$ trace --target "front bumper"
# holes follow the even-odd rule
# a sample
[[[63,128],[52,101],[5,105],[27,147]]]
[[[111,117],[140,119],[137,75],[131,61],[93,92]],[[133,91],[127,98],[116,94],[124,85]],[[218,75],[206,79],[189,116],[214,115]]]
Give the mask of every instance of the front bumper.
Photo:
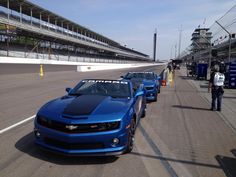
[[[114,155],[118,155],[124,153],[126,149],[127,145],[127,130],[120,129],[111,131],[94,133],[88,133],[70,134],[57,131],[37,125],[36,125],[34,129],[40,133],[40,137],[36,137],[35,143],[40,146],[48,150],[67,155],[78,156],[99,156]],[[115,145],[111,142],[115,138],[119,138],[119,143]]]
[[[156,99],[157,95],[157,89],[152,89],[154,90],[147,90],[146,93],[146,97],[147,101],[154,101]]]

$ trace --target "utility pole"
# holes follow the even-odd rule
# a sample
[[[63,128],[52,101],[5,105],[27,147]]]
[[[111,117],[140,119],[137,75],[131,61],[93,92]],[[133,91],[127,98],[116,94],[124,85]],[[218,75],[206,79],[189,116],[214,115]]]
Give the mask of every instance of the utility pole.
[[[157,33],[157,29],[155,29],[154,36],[153,41],[154,39],[154,44],[153,42],[154,46],[153,53],[153,59],[155,63],[156,59],[156,47]]]
[[[173,46],[172,44],[171,48],[170,59],[172,59]]]
[[[181,45],[181,41],[182,33],[183,29],[182,31],[182,24],[179,31],[179,40],[178,53],[178,59],[180,59],[180,55]]]
[[[225,32],[229,34],[229,47],[228,58],[229,64],[231,60],[231,37],[232,37],[230,32],[223,27],[218,21],[215,21]]]
[[[175,60],[177,56],[177,42],[175,45]]]

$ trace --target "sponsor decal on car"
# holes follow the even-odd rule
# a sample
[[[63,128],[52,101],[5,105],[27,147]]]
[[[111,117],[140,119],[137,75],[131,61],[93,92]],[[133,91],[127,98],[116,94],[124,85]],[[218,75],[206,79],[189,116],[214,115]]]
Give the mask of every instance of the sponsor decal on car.
[[[122,84],[127,84],[129,83],[125,81],[115,80],[83,80],[82,82],[98,83],[107,83]]]
[[[153,74],[153,72],[128,72],[131,73],[140,73],[149,74]]]

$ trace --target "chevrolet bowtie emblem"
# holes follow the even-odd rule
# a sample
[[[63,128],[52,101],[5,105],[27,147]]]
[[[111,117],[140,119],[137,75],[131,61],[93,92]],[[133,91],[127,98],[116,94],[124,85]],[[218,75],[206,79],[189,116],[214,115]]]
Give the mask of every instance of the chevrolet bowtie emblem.
[[[66,125],[65,128],[71,130],[77,129],[78,127],[79,126],[71,125]]]

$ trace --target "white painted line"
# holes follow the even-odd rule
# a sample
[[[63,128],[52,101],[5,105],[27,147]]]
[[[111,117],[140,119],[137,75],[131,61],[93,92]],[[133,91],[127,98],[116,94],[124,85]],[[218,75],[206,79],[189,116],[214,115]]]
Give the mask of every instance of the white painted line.
[[[34,115],[21,121],[8,127],[1,130],[0,129],[0,134],[4,133],[5,132],[18,126],[30,120],[34,119],[36,115]]]

